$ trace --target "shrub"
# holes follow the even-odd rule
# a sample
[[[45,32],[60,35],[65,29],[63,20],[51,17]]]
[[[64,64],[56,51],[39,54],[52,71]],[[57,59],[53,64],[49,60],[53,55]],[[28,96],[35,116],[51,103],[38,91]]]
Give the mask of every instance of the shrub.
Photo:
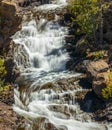
[[[112,98],[112,72],[110,72],[109,75],[109,81],[107,85],[103,90],[102,88],[102,95],[105,99],[109,99]]]
[[[101,50],[99,51],[92,52],[88,51],[86,52],[86,56],[87,58],[91,58],[96,60],[99,59],[103,59],[106,55],[106,51],[105,50]]]
[[[1,57],[0,60],[0,79],[3,79],[4,77],[7,73],[7,72],[4,65],[4,61]]]
[[[5,79],[4,78],[7,73],[7,72],[4,65],[4,61],[1,57],[0,59],[0,92],[9,90],[9,85],[5,85]]]
[[[1,80],[0,78],[0,92],[7,91],[10,89],[10,85],[6,84],[6,86],[4,80]]]
[[[102,96],[106,99],[112,98],[112,87],[107,86],[107,87],[102,90]]]
[[[98,14],[100,10],[99,3],[99,1],[97,0],[73,0],[70,2],[70,6],[68,7],[70,11],[74,16],[73,21],[78,24],[80,28],[77,30],[80,34],[80,32],[82,33],[89,34],[89,35],[93,34],[93,31],[96,31],[97,27],[98,29],[99,19],[99,14]]]

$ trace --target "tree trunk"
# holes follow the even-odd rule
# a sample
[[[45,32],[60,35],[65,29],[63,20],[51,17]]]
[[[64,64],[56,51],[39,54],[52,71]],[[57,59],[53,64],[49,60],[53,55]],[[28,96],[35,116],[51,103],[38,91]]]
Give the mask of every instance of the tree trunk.
[[[100,0],[100,10],[101,8],[100,13],[100,22],[99,27],[100,35],[99,36],[100,40],[99,40],[101,45],[102,43],[103,45],[103,10],[102,3],[103,5],[103,0]]]
[[[93,27],[93,31],[94,41],[96,45],[97,43],[96,32],[96,28],[94,22],[95,17],[92,17]]]

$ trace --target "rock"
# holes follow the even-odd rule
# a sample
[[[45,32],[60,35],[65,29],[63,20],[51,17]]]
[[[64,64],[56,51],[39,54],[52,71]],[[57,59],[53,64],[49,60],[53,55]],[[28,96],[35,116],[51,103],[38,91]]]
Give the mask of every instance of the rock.
[[[36,4],[38,3],[34,3],[32,4],[34,5],[30,4],[31,5],[25,8],[22,8],[22,11],[20,12],[24,17],[23,16],[24,21],[28,21],[32,20],[33,17],[37,22],[41,19],[43,18],[49,21],[52,20],[54,20],[55,23],[57,21],[60,22],[61,25],[62,20],[64,25],[64,19],[65,21],[64,16],[67,12],[67,8],[65,6],[64,8],[60,7],[55,9],[49,9],[51,8],[47,9],[35,8],[35,4]]]
[[[24,76],[19,76],[18,78],[17,76],[15,83],[18,84],[19,88],[21,89],[21,88],[25,89],[25,87],[31,87],[29,86],[33,83],[31,81]]]
[[[17,10],[15,5],[14,3],[2,1],[1,3],[0,1],[0,17],[1,21],[0,22],[0,36],[3,36],[4,40],[5,40],[21,29],[21,27],[22,17],[17,14]]]
[[[79,41],[77,41],[75,48],[75,52],[77,56],[85,56],[86,54],[86,52],[89,47],[87,42],[86,41],[86,37],[82,37]]]
[[[106,118],[107,116],[108,121],[112,121],[112,100],[106,103],[106,109],[104,111]]]
[[[12,39],[10,37],[15,34],[15,33],[21,29],[21,27],[22,17],[18,14],[18,10],[15,3],[7,0],[7,1],[5,0],[4,1],[0,1],[0,53],[1,51],[0,55],[3,55],[5,63],[5,66],[7,71],[7,75],[6,79],[9,79],[6,81],[13,82],[15,80],[16,76],[15,77],[16,73],[18,76],[18,73],[16,69],[14,69],[15,65],[13,55],[13,48],[14,48]]]
[[[71,45],[71,50],[74,44],[76,44],[74,43],[75,42],[75,36],[74,35],[68,35],[65,37],[65,40],[66,40],[67,46],[69,43],[72,43],[70,44]],[[71,44],[72,44],[72,45]]]
[[[91,74],[92,77],[95,77],[98,73],[105,72],[109,69],[109,65],[103,60],[97,60],[99,61],[94,61],[89,63],[87,66],[87,72]]]
[[[92,61],[84,62],[84,66],[86,71],[89,78],[89,80],[91,83],[94,78],[96,81],[95,77],[99,78],[97,76],[98,73],[107,72],[108,68],[109,70],[109,65],[103,60],[99,60],[97,61]]]
[[[109,67],[109,65],[103,60],[98,60],[100,61],[96,61],[88,62],[90,63],[86,66],[87,76],[89,80],[92,84],[92,87],[95,93],[100,97],[102,97],[102,93],[101,93],[103,88],[104,88],[106,87],[109,80],[109,75],[108,77],[109,71],[108,73]]]
[[[9,106],[5,104],[0,101],[0,105],[1,109],[0,114],[0,130],[11,130],[16,129],[17,125],[16,123],[17,119],[16,114],[12,109],[11,111],[11,106]]]
[[[104,73],[100,73],[96,74],[96,77],[94,77],[92,84],[93,89],[96,94],[101,97],[102,96],[101,92],[102,94],[102,89],[106,87],[107,85],[108,80],[109,82],[108,72],[102,72]]]
[[[77,72],[82,73],[86,73],[87,71],[87,65],[88,65],[90,61],[89,60],[85,60],[77,58],[75,61],[76,63],[75,66],[74,64],[72,68]],[[76,61],[77,61],[78,62],[76,62]]]
[[[52,124],[48,119],[44,117],[42,117],[38,118],[38,119],[33,121],[32,124],[32,126],[33,130],[60,130],[56,128],[55,125]]]
[[[102,119],[109,120],[107,121],[112,122],[112,100],[110,101],[105,103],[105,108],[103,110],[99,111],[96,112],[97,118],[101,120]]]
[[[41,86],[40,90],[45,89],[54,89],[55,90],[56,89],[56,85],[51,82],[49,82],[45,83],[45,84]]]
[[[42,4],[46,4],[50,3],[51,0],[19,0],[18,3],[19,6],[21,7],[25,7],[30,6],[36,3],[38,4],[36,5],[40,4],[38,5]]]
[[[20,71],[19,70],[15,68],[15,65],[13,57],[6,57],[6,58],[4,62],[4,63],[7,73],[6,78],[5,76],[6,81],[11,82],[9,81],[14,82],[16,78],[20,75]]]

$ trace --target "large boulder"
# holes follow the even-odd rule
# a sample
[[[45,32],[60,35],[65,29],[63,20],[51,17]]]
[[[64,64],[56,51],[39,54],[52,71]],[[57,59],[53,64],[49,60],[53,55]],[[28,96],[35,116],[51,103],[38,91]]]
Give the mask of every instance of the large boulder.
[[[0,4],[0,40],[1,38],[0,42],[1,40],[0,44],[4,44],[5,41],[14,34],[21,29],[21,27],[22,17],[17,14],[17,12],[16,5],[14,3],[3,1],[1,1]]]
[[[108,72],[101,72],[103,73],[99,73],[96,75],[97,76],[93,78],[92,86],[95,93],[100,97],[102,97],[102,89],[103,89],[107,86],[108,80],[109,82]]]
[[[109,68],[109,65],[103,60],[99,60],[97,61],[91,61],[87,63],[89,64],[86,64],[86,66],[88,77],[89,75],[91,79],[92,77],[92,79],[96,77],[97,75],[98,74],[103,72],[107,72]]]
[[[109,69],[109,65],[103,60],[98,60],[100,61],[93,61],[89,62],[87,66],[86,67],[87,75],[89,80],[92,84],[92,87],[95,93],[100,97],[102,97],[102,89],[106,87],[108,82],[109,82],[109,75],[108,77],[109,71],[108,73]]]

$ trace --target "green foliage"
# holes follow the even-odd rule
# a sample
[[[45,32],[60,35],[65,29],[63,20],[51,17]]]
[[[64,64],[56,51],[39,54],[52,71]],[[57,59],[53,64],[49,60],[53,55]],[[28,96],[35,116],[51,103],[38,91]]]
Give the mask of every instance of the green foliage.
[[[109,81],[107,85],[103,90],[102,88],[102,95],[105,99],[109,99],[112,98],[112,72],[110,72],[109,75]]]
[[[106,99],[112,98],[112,87],[107,86],[107,87],[102,90],[102,96]]]
[[[4,65],[4,60],[0,58],[0,92],[9,90],[9,85],[5,85],[5,82],[4,77],[7,73],[7,72]]]
[[[101,50],[93,52],[88,51],[86,52],[86,56],[87,58],[91,58],[95,60],[100,59],[102,59],[107,55],[105,50]]]
[[[5,68],[3,59],[0,58],[0,79],[3,79],[4,77],[7,73],[6,69]]]
[[[99,5],[98,2],[100,0],[72,0],[71,5],[69,8],[70,12],[74,15],[73,21],[79,25],[80,29],[77,30],[78,33],[82,32],[86,34],[91,34],[93,33],[93,29],[97,30],[96,29],[98,28],[99,18],[98,12],[100,11]]]
[[[7,91],[11,88],[10,87],[9,85],[5,85],[5,84],[4,80],[1,80],[0,78],[0,92]]]

